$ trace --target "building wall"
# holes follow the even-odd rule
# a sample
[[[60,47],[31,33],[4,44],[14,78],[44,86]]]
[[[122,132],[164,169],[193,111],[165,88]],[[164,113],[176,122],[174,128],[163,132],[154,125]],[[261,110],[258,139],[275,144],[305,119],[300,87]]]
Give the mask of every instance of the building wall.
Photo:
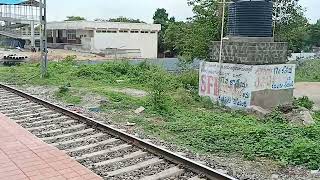
[[[157,58],[158,33],[161,29],[161,25],[157,24],[135,23],[111,22],[103,22],[81,21],[71,21],[69,22],[48,22],[48,30],[57,30],[61,31],[62,39],[67,37],[67,30],[76,30],[77,41],[79,39],[83,45],[85,49],[97,52],[104,52],[108,49],[119,49],[120,52],[129,52],[138,56],[140,56],[135,58]]]
[[[93,30],[89,31],[91,30],[76,30],[76,37],[79,38],[83,38],[81,36],[89,37],[93,37]]]
[[[156,58],[157,56],[157,50],[158,40],[157,33],[140,33],[142,32],[136,33],[130,33],[130,31],[125,33],[122,33],[118,31],[117,33],[97,33],[95,30],[94,34],[93,43],[93,49],[98,51],[102,50],[102,51],[108,48],[127,49],[140,49],[141,53],[141,57],[136,57],[139,58]]]

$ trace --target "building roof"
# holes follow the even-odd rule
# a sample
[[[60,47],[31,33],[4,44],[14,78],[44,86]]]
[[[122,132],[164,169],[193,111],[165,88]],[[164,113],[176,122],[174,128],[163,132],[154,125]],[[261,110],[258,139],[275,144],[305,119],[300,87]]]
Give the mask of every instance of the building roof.
[[[19,5],[28,6],[32,6],[39,7],[40,2],[39,4],[38,0],[0,0],[0,5]]]
[[[71,30],[80,29],[89,29],[87,30],[96,29],[120,29],[137,30],[141,30],[160,31],[161,29],[161,25],[159,24],[154,24],[138,23],[134,23],[114,22],[109,22],[89,21],[63,21],[61,22],[49,22],[47,25],[47,29],[73,29]]]

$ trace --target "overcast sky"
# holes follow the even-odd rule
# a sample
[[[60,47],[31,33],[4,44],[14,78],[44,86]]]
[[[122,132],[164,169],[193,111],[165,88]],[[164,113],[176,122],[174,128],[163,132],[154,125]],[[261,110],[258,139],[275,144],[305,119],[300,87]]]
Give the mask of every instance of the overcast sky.
[[[188,17],[192,17],[192,9],[187,4],[187,0],[47,0],[48,4],[48,21],[57,21],[64,20],[66,16],[83,16],[90,20],[97,18],[103,18],[108,19],[114,17],[124,16],[142,20],[151,23],[153,14],[157,8],[165,8],[169,12],[170,16],[174,16],[179,20],[184,20]],[[307,16],[312,22],[316,22],[317,19],[320,19],[320,14],[319,10],[320,4],[320,0],[301,0],[301,5],[307,9]]]

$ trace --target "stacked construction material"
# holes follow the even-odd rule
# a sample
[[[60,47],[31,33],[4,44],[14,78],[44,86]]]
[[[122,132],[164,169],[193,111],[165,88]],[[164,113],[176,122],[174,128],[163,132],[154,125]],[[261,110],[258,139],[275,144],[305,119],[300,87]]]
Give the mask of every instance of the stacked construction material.
[[[27,56],[21,56],[14,54],[10,54],[12,55],[6,55],[2,58],[5,60],[22,60],[22,61],[28,58]]]
[[[23,62],[28,58],[27,56],[23,56],[14,54],[9,54],[11,55],[5,55],[3,56],[3,60],[2,60],[4,65],[14,65],[19,64]]]

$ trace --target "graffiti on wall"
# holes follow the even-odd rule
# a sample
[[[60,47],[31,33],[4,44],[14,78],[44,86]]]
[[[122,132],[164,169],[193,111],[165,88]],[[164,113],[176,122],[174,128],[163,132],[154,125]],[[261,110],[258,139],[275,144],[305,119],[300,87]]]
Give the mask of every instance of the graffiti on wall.
[[[260,66],[256,66],[254,72],[255,81],[255,85],[253,91],[256,91],[269,89],[274,90],[289,89],[294,88],[295,67],[295,65],[289,65],[272,65]]]
[[[207,96],[213,99],[217,100],[223,104],[230,107],[239,107],[243,108],[250,106],[251,102],[251,96],[252,92],[270,89],[273,90],[288,89],[293,88],[294,84],[295,65],[259,65],[255,66],[234,64],[224,64],[220,67],[219,63],[209,62],[203,62],[200,66],[200,83],[199,92],[200,96]]]
[[[246,107],[250,105],[251,95],[250,91],[251,87],[249,86],[253,83],[250,82],[249,75],[252,71],[253,65],[252,67],[248,66],[243,66],[239,65],[235,66],[231,64],[224,64],[221,68],[221,72],[219,63],[205,63],[205,62],[201,65],[200,72],[200,85],[199,92],[201,96],[208,96],[213,98],[228,106],[233,107]],[[219,76],[220,72],[221,74],[220,79]]]

